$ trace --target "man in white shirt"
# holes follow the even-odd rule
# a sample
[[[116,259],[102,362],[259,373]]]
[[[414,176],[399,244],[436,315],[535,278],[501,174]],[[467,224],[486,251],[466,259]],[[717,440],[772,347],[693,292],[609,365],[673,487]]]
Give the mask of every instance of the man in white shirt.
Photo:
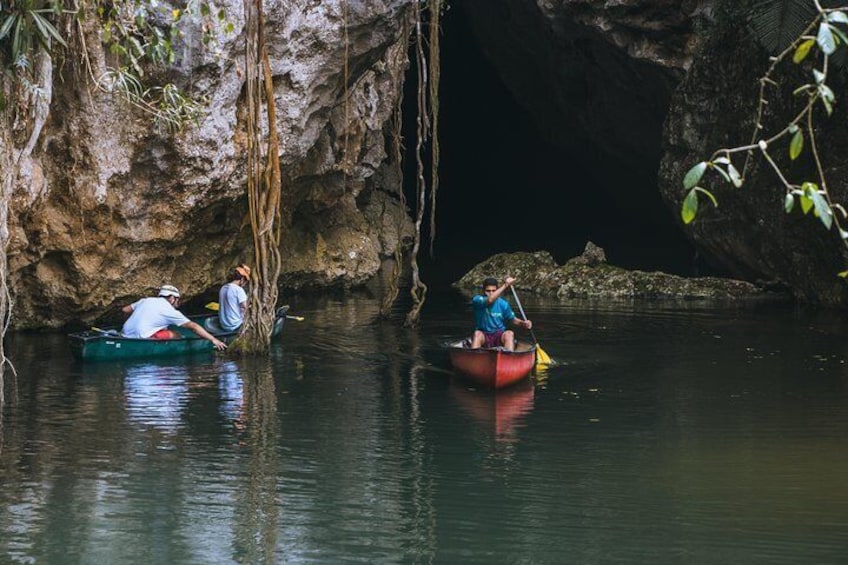
[[[249,283],[251,268],[244,264],[239,264],[232,272],[228,283],[222,286],[219,292],[219,325],[226,331],[235,331],[243,325],[248,296],[243,288]]]
[[[211,334],[198,324],[190,320],[175,308],[180,302],[180,292],[175,286],[165,285],[159,288],[157,297],[144,298],[122,308],[123,313],[131,314],[129,318],[122,327],[121,334],[125,337],[159,339],[181,339],[181,334],[168,328],[171,325],[187,328],[213,344],[218,351],[226,349],[226,345]]]

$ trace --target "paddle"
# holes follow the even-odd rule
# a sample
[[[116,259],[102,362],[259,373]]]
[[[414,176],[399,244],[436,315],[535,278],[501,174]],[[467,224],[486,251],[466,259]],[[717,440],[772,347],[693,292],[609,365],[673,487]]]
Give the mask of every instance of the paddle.
[[[550,357],[541,347],[531,327],[530,332],[536,347],[536,365],[548,365],[553,363]],[[510,286],[512,293],[523,319],[528,320],[514,287]]]
[[[216,312],[220,310],[219,303],[215,302],[210,302],[205,305],[205,308]],[[297,321],[304,321],[304,317],[300,316],[288,315],[287,313],[286,318]]]

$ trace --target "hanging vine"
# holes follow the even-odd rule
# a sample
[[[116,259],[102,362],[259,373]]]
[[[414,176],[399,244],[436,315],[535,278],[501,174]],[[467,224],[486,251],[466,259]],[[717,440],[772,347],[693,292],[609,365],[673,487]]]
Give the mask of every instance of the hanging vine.
[[[416,210],[414,226],[415,230],[413,246],[410,258],[412,281],[410,292],[413,302],[404,325],[408,327],[417,325],[420,317],[420,312],[424,304],[428,288],[421,279],[417,258],[421,243],[421,227],[424,217],[426,201],[426,182],[424,174],[424,150],[430,126],[427,100],[428,90],[427,82],[428,74],[423,45],[424,41],[422,31],[421,10],[416,10],[414,18],[416,67],[418,83],[417,95],[416,138]]]
[[[274,312],[278,296],[277,284],[281,268],[280,245],[282,184],[279,158],[280,150],[270,61],[264,35],[264,18],[262,0],[245,1],[245,29],[246,37],[245,60],[246,77],[245,84],[247,111],[246,125],[247,133],[247,190],[249,206],[249,215],[254,247],[254,271],[256,275],[253,281],[243,331],[230,348],[235,353],[265,353],[269,352],[274,320]],[[267,149],[263,157],[262,144],[262,116],[263,96],[266,109],[268,136]]]
[[[406,317],[405,325],[409,327],[417,325],[426,297],[427,287],[421,279],[417,258],[421,245],[421,227],[424,219],[428,192],[430,197],[431,221],[430,245],[432,254],[432,243],[435,233],[435,217],[438,170],[438,143],[436,139],[438,114],[439,68],[439,24],[442,0],[431,0],[426,4],[429,18],[429,48],[426,56],[424,46],[425,40],[422,28],[422,13],[424,8],[419,7],[414,14],[415,38],[414,42],[417,77],[416,156],[416,209],[414,226],[415,230],[412,252],[410,258],[412,281],[410,292],[413,303]],[[431,141],[431,166],[429,191],[425,175],[424,157],[427,143]]]
[[[398,205],[395,216],[395,227],[397,235],[397,243],[394,250],[394,263],[383,296],[380,313],[381,317],[386,318],[390,316],[392,307],[399,294],[399,286],[403,263],[403,227],[405,222],[407,204],[403,184],[403,155],[404,151],[402,130],[403,116],[402,108],[403,104],[402,88],[398,93],[397,100],[392,116],[391,144],[394,161],[397,171],[398,184],[397,189]],[[406,37],[407,32],[405,28],[403,36]]]
[[[431,173],[430,204],[430,257],[434,255],[434,244],[436,232],[436,203],[439,186],[439,172],[440,151],[438,131],[439,119],[440,54],[440,22],[443,0],[430,0],[429,18],[429,66],[430,72],[429,93],[431,128]]]

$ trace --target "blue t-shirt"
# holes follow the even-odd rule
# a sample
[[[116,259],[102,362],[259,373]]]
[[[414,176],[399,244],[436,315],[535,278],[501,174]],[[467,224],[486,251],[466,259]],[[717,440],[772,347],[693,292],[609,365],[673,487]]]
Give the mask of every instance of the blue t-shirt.
[[[475,295],[472,300],[472,306],[474,313],[476,329],[480,330],[486,333],[492,333],[498,331],[504,331],[506,328],[506,323],[510,322],[516,317],[510,305],[506,300],[500,297],[495,300],[492,304],[488,304],[486,296],[480,295]]]

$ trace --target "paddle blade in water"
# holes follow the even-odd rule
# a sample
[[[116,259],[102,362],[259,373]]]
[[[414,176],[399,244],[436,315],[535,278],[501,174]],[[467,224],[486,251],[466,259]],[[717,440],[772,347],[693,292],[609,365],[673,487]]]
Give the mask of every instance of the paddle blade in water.
[[[536,365],[548,365],[553,364],[553,362],[549,355],[541,348],[541,346],[537,344],[536,353]]]
[[[205,308],[214,311],[219,311],[219,304],[216,302],[211,302],[207,304],[206,303]]]

